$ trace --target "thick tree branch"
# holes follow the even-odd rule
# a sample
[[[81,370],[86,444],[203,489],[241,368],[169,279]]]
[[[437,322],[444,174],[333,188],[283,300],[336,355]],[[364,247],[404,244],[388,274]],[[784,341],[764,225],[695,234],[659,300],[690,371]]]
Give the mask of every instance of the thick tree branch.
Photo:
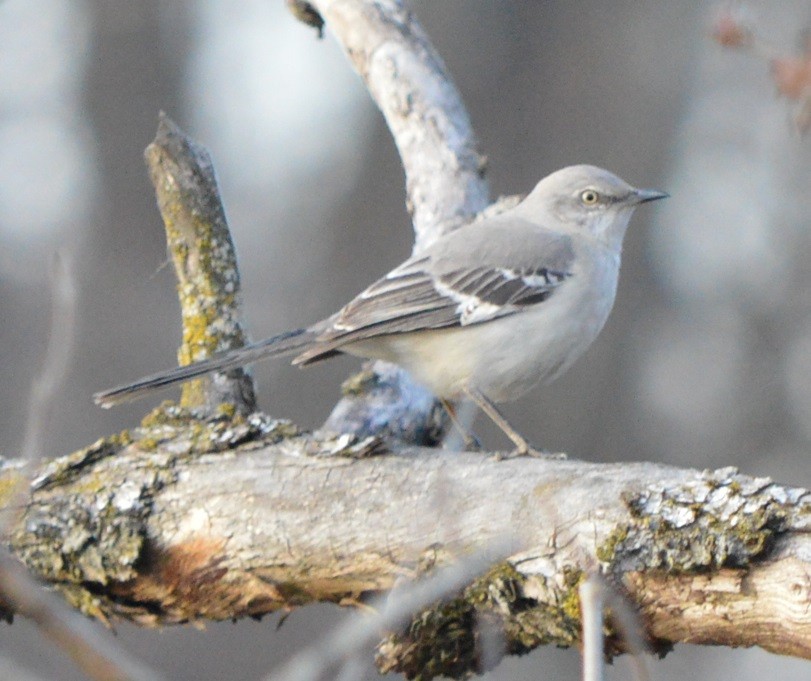
[[[760,646],[772,651],[811,658],[811,625],[806,614],[811,592],[811,495],[806,491],[743,476],[730,469],[706,473],[651,464],[598,465],[572,461],[494,460],[484,455],[413,449],[375,456],[374,440],[357,443],[347,436],[292,435],[292,425],[260,417],[199,421],[178,409],[156,412],[146,427],[57,461],[37,477],[30,501],[11,538],[14,553],[86,613],[104,617],[122,616],[147,625],[254,616],[315,601],[353,603],[465,556],[496,541],[513,543],[512,555],[463,590],[415,617],[410,625],[381,644],[378,665],[424,678],[481,669],[480,627],[495,627],[503,636],[505,652],[520,653],[542,644],[575,645],[580,637],[578,586],[588,571],[598,570],[639,607],[649,640],[660,650],[680,641]],[[611,638],[609,651],[623,650],[620,638]]]
[[[317,9],[361,76],[391,131],[405,170],[407,202],[415,228],[415,250],[420,250],[446,232],[472,219],[489,204],[487,183],[484,179],[484,160],[477,150],[475,137],[461,97],[448,74],[443,62],[414,16],[400,0],[378,0],[359,2],[352,0],[312,0],[309,4]]]

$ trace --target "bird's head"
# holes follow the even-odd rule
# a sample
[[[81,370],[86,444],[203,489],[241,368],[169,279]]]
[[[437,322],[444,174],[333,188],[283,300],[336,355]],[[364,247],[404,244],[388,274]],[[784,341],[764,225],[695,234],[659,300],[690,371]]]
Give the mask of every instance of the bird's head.
[[[526,198],[524,202],[526,209],[541,216],[545,213],[552,216],[556,221],[555,229],[589,234],[613,246],[619,247],[634,209],[642,203],[668,197],[667,193],[656,190],[635,188],[617,176],[604,169],[589,165],[576,165],[563,168],[545,177]]]

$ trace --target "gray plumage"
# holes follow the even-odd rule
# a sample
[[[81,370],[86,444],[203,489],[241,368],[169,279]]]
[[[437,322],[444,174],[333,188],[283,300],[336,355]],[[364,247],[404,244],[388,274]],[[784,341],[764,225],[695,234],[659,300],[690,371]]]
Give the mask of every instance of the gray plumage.
[[[437,240],[423,252],[412,257],[366,289],[334,315],[306,329],[283,334],[189,366],[177,368],[95,395],[96,402],[107,407],[207,373],[231,369],[266,357],[295,354],[293,364],[307,365],[340,353],[392,361],[401,365],[440,397],[451,400],[465,393],[494,403],[514,399],[539,382],[556,378],[588,347],[600,331],[614,303],[622,242],[632,212],[639,203],[665,197],[663,192],[635,189],[608,171],[585,165],[565,168],[546,177],[520,204],[502,213],[473,222]]]
[[[569,236],[541,230],[531,223],[507,218],[481,221],[460,229],[437,242],[427,253],[411,258],[361,293],[335,315],[314,327],[317,343],[294,360],[294,364],[306,365],[350,343],[395,334],[403,334],[471,325],[514,314],[549,297],[568,275],[574,253]],[[542,263],[528,254],[525,244],[531,242],[538,245],[544,256]],[[479,248],[471,249],[471,244],[478,244]]]

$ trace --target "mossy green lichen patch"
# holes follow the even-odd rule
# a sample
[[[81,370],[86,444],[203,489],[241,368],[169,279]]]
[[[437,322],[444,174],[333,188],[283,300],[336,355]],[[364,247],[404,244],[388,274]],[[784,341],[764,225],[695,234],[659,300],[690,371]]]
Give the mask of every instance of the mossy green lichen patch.
[[[170,448],[173,452],[197,455],[228,450],[248,442],[276,443],[286,438],[298,436],[301,432],[296,425],[286,419],[274,419],[260,412],[244,416],[230,403],[220,404],[213,416],[203,417],[196,410],[169,402],[165,402],[142,419],[141,428],[134,430],[135,443],[145,451],[153,451],[158,448]]]
[[[13,501],[15,497],[27,488],[28,480],[24,474],[22,468],[10,465],[5,465],[5,460],[0,459],[0,491],[0,508],[7,509]]]
[[[523,654],[540,645],[549,644],[568,646],[575,644],[580,637],[580,616],[578,588],[583,575],[575,566],[567,570],[563,585],[533,590],[534,594],[543,593],[548,597],[543,601],[527,595],[526,578],[507,561],[494,567],[481,577],[475,580],[457,596],[443,601],[419,613],[402,632],[389,635],[378,647],[377,661],[380,672],[399,671],[411,679],[427,680],[440,676],[461,678],[472,673],[481,673],[495,664],[501,655],[485,654],[483,648],[489,635],[503,642],[503,653]]]
[[[119,606],[111,596],[100,597],[101,585],[126,582],[134,578],[147,541],[146,529],[156,493],[177,480],[177,462],[189,456],[235,449],[249,443],[270,444],[300,433],[293,424],[258,413],[244,416],[226,406],[215,415],[202,420],[192,411],[167,402],[146,417],[140,427],[98,441],[91,446],[47,464],[34,481],[29,501],[10,543],[15,554],[34,572],[44,577],[87,614],[95,616],[118,611]],[[120,456],[126,448],[128,456]]]
[[[53,460],[44,466],[40,474],[32,480],[32,489],[39,489],[57,484],[62,485],[66,483],[89,467],[107,457],[112,456],[122,448],[131,442],[131,435],[129,431],[123,431],[119,434],[100,439],[91,445],[68,455]]]
[[[134,567],[138,559],[144,539],[144,522],[151,508],[152,496],[162,483],[160,477],[144,470],[130,474],[126,482],[116,486],[111,483],[108,470],[104,483],[94,484],[83,477],[75,483],[59,487],[64,494],[36,494],[11,542],[15,552],[29,568],[54,583],[87,584],[106,584],[112,581],[123,581],[134,576]],[[90,477],[103,474],[93,471]]]
[[[611,572],[639,571],[659,569],[671,572],[683,572],[724,567],[743,567],[767,553],[775,536],[784,530],[788,518],[797,511],[796,500],[785,498],[785,489],[766,479],[755,480],[738,475],[732,470],[705,473],[703,478],[677,488],[652,487],[642,493],[624,498],[631,515],[629,523],[617,527],[598,548],[597,557]]]

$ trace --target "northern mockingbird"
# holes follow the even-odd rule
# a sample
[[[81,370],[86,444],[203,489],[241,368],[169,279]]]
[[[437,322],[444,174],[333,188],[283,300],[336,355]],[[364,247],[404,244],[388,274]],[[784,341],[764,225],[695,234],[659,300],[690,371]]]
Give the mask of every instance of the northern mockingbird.
[[[519,455],[533,452],[526,440],[507,423],[494,404],[516,399],[540,382],[550,382],[565,371],[593,342],[606,321],[615,300],[623,238],[634,209],[642,203],[667,197],[664,192],[634,188],[608,171],[587,164],[563,168],[545,177],[521,203],[499,214],[475,221],[443,236],[370,286],[335,314],[307,328],[285,333],[193,364],[165,371],[95,395],[96,403],[108,407],[211,372],[229,370],[267,357],[294,354],[293,365],[305,366],[341,353],[393,362],[404,368],[446,403],[467,395],[514,441]]]

